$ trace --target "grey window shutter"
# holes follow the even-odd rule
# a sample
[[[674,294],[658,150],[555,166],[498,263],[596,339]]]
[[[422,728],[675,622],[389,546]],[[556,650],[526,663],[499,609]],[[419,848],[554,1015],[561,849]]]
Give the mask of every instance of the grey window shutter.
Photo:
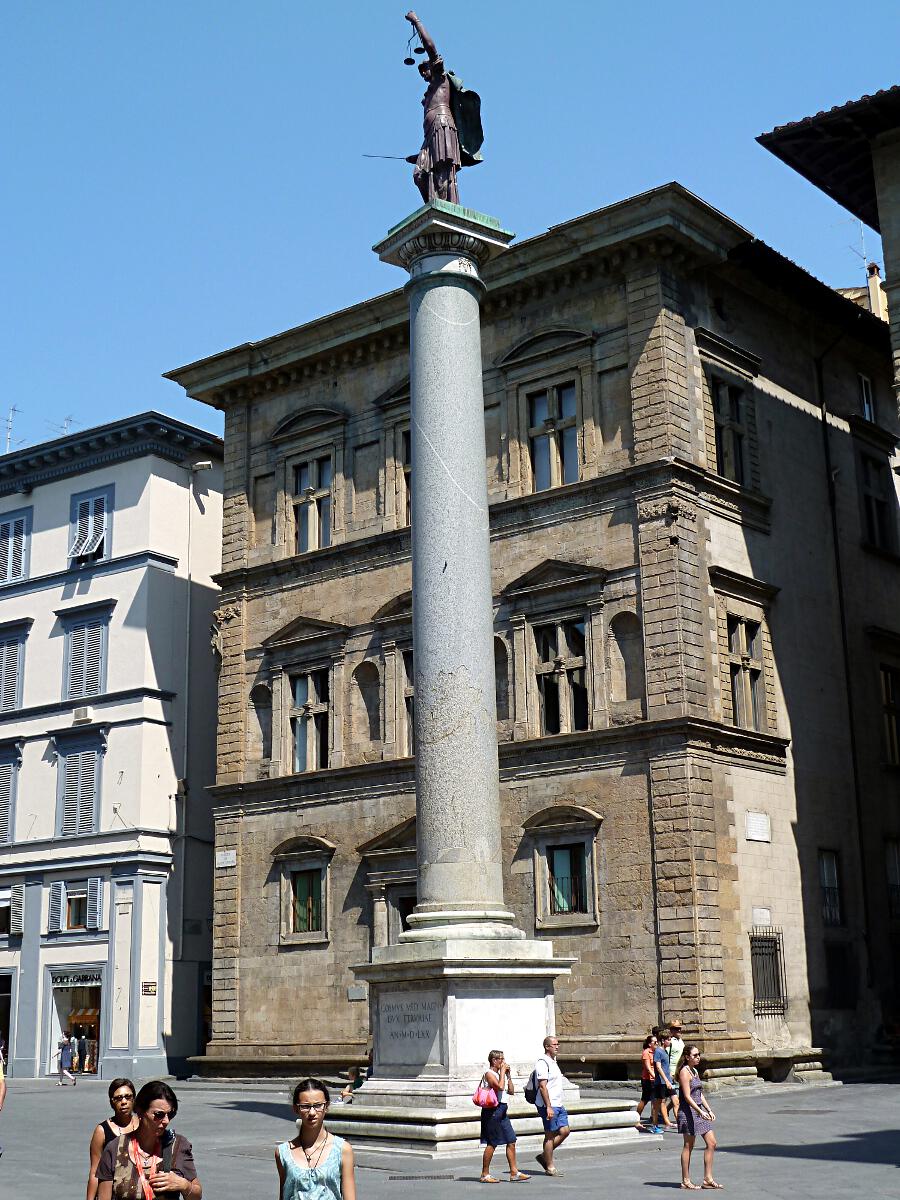
[[[0,581],[8,581],[11,577],[10,573],[12,544],[12,521],[0,522]]]
[[[94,812],[96,785],[96,774],[97,754],[96,750],[86,750],[79,753],[78,778],[78,833],[86,833],[93,832],[95,823]]]
[[[68,634],[69,650],[67,698],[78,698],[84,694],[84,676],[86,629],[85,625],[78,625],[71,628]]]
[[[11,840],[11,834],[12,798],[15,766],[10,762],[2,762],[0,766],[0,844],[7,843]]]
[[[64,837],[78,833],[80,754],[66,754],[62,761],[64,775],[63,784],[63,808],[61,832]]]
[[[76,526],[73,541],[69,551],[69,558],[82,556],[91,533],[91,516],[92,506],[90,498],[79,501],[76,518]]]
[[[48,932],[60,932],[62,921],[62,911],[65,885],[62,881],[52,882],[50,888]]]
[[[21,643],[20,638],[9,638],[0,642],[0,712],[11,712],[17,707],[18,691],[19,659]]]
[[[103,881],[102,877],[92,877],[88,879],[87,892],[87,928],[96,930],[102,927],[102,911]]]
[[[105,534],[106,522],[106,495],[95,496],[90,502],[90,530],[82,550],[80,552],[83,556],[95,553],[102,543]]]
[[[24,574],[26,517],[19,517],[11,520],[0,522],[0,581],[7,582],[23,578]]]
[[[24,883],[11,885],[10,934],[21,935],[24,931]]]
[[[95,696],[100,694],[101,686],[103,627],[99,621],[87,626],[85,632],[83,689],[82,696]]]

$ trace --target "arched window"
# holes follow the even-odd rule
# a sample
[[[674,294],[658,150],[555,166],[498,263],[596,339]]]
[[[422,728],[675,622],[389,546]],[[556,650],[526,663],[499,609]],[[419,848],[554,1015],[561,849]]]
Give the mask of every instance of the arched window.
[[[503,721],[508,720],[510,715],[508,655],[506,645],[500,637],[494,637],[494,657],[496,692],[496,701],[497,721]]]
[[[354,743],[381,741],[380,698],[380,676],[376,664],[370,661],[363,661],[353,673],[353,691],[351,705],[351,729]]]
[[[256,727],[255,731],[261,760],[270,760],[272,751],[272,695],[268,684],[261,683],[256,685],[251,691],[250,698],[256,721]]]
[[[609,684],[610,700],[614,703],[622,703],[630,701],[643,701],[645,692],[642,628],[637,616],[630,612],[621,612],[611,620],[609,628]]]

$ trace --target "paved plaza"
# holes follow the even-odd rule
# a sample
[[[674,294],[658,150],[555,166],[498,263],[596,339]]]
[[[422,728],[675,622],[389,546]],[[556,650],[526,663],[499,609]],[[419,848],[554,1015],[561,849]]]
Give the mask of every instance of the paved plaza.
[[[782,1088],[755,1096],[719,1096],[715,1102],[720,1143],[716,1173],[732,1197],[878,1197],[900,1197],[900,1085],[857,1085],[834,1088]],[[94,1123],[106,1113],[106,1085],[88,1078],[76,1088],[59,1089],[53,1081],[13,1081],[0,1125],[4,1150],[0,1165],[0,1196],[26,1200],[80,1200],[84,1193],[88,1139]],[[176,1127],[193,1142],[206,1200],[270,1200],[277,1194],[272,1152],[276,1143],[292,1135],[293,1126],[283,1093],[254,1085],[176,1084],[181,1108]],[[577,1149],[575,1138],[558,1155],[564,1177],[553,1181],[537,1174],[526,1186],[532,1192],[650,1198],[678,1188],[680,1136],[667,1136],[661,1141],[645,1137],[635,1146],[610,1152]],[[449,1162],[411,1164],[398,1159],[394,1166],[359,1168],[357,1183],[361,1200],[451,1200],[477,1188],[479,1156]],[[703,1166],[698,1155],[693,1174],[698,1183]]]

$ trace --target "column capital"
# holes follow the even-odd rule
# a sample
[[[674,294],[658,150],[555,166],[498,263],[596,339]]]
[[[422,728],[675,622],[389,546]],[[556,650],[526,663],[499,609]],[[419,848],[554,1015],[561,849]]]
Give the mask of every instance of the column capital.
[[[439,200],[434,200],[416,210],[388,232],[387,237],[372,248],[381,260],[407,269],[413,279],[423,274],[438,273],[478,276],[478,269],[506,248],[515,235],[502,227],[497,219],[474,210]],[[467,270],[462,263],[470,264]]]

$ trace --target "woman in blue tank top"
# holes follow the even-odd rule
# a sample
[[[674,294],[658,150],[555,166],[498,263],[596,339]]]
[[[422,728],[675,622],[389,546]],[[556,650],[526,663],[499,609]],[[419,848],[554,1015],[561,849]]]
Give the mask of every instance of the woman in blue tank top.
[[[330,1100],[328,1088],[320,1079],[306,1078],[296,1085],[292,1099],[293,1110],[297,1116],[298,1136],[279,1145],[274,1153],[280,1182],[280,1200],[356,1200],[353,1152],[348,1142],[326,1131],[324,1123]]]

